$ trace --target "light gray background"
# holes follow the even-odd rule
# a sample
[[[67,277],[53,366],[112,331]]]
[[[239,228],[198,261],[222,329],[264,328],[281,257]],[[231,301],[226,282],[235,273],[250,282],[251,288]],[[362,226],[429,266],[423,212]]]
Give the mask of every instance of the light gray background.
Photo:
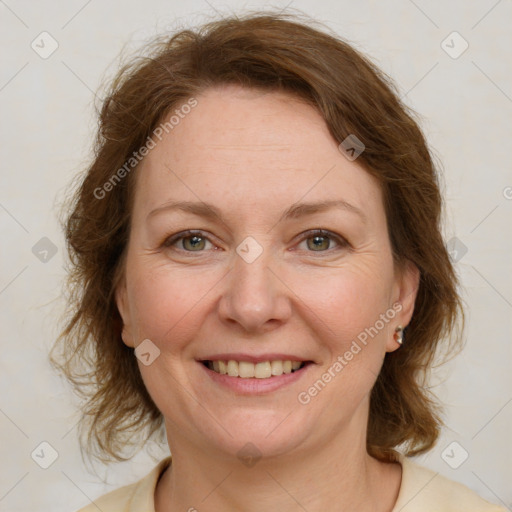
[[[93,97],[102,79],[116,68],[116,57],[124,45],[134,49],[154,33],[205,21],[210,16],[244,8],[285,7],[288,2],[252,3],[196,0],[52,1],[0,0],[0,36],[3,59],[0,67],[1,153],[0,223],[1,233],[0,303],[2,332],[0,380],[0,510],[71,512],[109,490],[142,478],[156,463],[144,451],[130,462],[97,469],[100,476],[89,473],[80,456],[75,427],[78,416],[70,391],[48,366],[47,353],[57,334],[64,259],[63,237],[56,220],[56,207],[68,182],[88,162],[94,126]],[[407,102],[423,116],[423,127],[438,158],[444,163],[447,210],[446,241],[455,236],[468,250],[456,264],[465,288],[468,317],[467,347],[458,358],[438,371],[435,390],[446,405],[446,427],[436,448],[419,462],[472,488],[488,499],[512,508],[512,376],[512,335],[511,240],[512,179],[511,162],[512,75],[510,62],[512,7],[510,0],[454,1],[397,0],[382,2],[372,1],[296,0],[290,5],[325,23],[365,52],[395,79]],[[40,468],[30,455],[44,440],[58,452],[58,459],[47,469]],[[452,58],[440,45],[455,30],[470,44],[458,58]],[[60,47],[45,60],[30,47],[33,40],[42,47],[40,32],[48,31]],[[57,247],[57,254],[43,263],[31,250],[45,236]],[[445,42],[458,54],[464,42],[451,37]],[[457,470],[449,466],[461,461],[466,450],[470,456]],[[166,453],[155,451],[157,459]]]

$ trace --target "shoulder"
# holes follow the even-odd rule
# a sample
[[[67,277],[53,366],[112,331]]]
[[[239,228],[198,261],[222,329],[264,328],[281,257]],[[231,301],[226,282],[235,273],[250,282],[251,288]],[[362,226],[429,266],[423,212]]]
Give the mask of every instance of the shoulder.
[[[400,456],[400,462],[402,466],[402,482],[398,498],[392,512],[502,512],[506,512],[505,508],[487,501],[482,498],[475,492],[462,484],[449,479],[427,468],[420,466],[405,456]]]
[[[137,482],[114,490],[92,501],[91,504],[76,512],[98,512],[99,509],[103,512],[154,512],[154,493],[158,479],[171,462],[171,457],[167,457],[158,463],[150,473]]]

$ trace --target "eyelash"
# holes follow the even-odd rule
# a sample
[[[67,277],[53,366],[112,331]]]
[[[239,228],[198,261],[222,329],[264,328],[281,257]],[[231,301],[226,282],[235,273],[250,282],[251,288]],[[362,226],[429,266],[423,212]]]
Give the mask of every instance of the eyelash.
[[[340,248],[347,248],[351,246],[344,238],[330,231],[322,229],[314,229],[305,232],[299,242],[299,243],[310,238],[319,237],[333,239],[339,244]],[[162,247],[169,248],[177,242],[184,239],[198,236],[208,241],[213,244],[213,242],[206,236],[205,236],[203,231],[197,230],[186,230],[166,238],[162,244]],[[196,252],[200,253],[205,252],[205,250],[199,251],[190,251],[183,249],[176,249],[182,252],[192,254]],[[313,253],[331,253],[334,249],[328,249],[323,251],[306,251]]]

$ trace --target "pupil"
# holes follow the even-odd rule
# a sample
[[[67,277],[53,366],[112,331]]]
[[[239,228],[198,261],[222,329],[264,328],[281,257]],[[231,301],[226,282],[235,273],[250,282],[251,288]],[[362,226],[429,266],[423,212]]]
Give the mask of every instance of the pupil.
[[[314,247],[318,248],[322,248],[322,241],[324,242],[326,241],[326,237],[324,236],[315,236],[313,239],[313,241]],[[325,246],[325,243],[324,244]]]
[[[198,246],[198,244],[200,244],[202,240],[200,236],[195,235],[188,238],[192,247],[193,248]]]
[[[316,236],[314,237],[313,238],[313,246],[316,248],[322,248],[322,243],[325,247],[325,243],[327,240],[327,246],[328,244],[327,237],[325,236]],[[189,237],[185,240],[189,240],[189,242],[192,247],[193,248],[197,248],[200,243],[201,245],[202,239],[202,237],[195,235]]]

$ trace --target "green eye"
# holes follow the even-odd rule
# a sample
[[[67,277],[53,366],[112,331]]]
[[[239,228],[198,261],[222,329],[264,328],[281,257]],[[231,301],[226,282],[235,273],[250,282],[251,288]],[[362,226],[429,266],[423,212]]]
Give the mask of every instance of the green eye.
[[[308,248],[314,249],[312,250],[316,251],[317,250],[328,249],[330,244],[329,243],[329,237],[325,236],[317,236],[313,237],[309,237],[307,240],[308,244]],[[309,242],[310,240],[314,241],[310,244]]]
[[[209,243],[215,247],[207,236],[201,231],[186,230],[188,231],[175,234],[166,239],[162,245],[164,247],[171,247],[175,246],[177,250],[185,252],[202,252],[207,249],[206,244]],[[307,246],[306,251],[319,253],[328,252],[335,249],[331,247],[333,241],[341,248],[349,246],[348,242],[342,237],[332,232],[320,229],[307,231],[301,239],[301,243],[305,241]]]
[[[195,251],[196,249],[201,250],[199,249],[204,248],[204,245],[206,241],[206,239],[200,236],[196,235],[191,235],[193,236],[186,237],[182,237],[183,243],[183,247],[187,250],[191,249],[189,250]],[[187,241],[190,241],[189,246],[188,248],[187,246]]]
[[[327,252],[330,248],[330,243],[334,240],[340,247],[344,247],[348,246],[348,242],[341,237],[330,232],[321,229],[319,230],[313,230],[307,233],[303,240],[307,242],[307,248],[311,250],[311,252]]]
[[[170,247],[175,245],[179,242],[182,241],[180,249],[189,252],[201,252],[201,250],[205,248],[205,243],[210,240],[204,236],[202,232],[187,231],[187,232],[178,233],[178,234],[170,237],[162,244],[166,247]]]

